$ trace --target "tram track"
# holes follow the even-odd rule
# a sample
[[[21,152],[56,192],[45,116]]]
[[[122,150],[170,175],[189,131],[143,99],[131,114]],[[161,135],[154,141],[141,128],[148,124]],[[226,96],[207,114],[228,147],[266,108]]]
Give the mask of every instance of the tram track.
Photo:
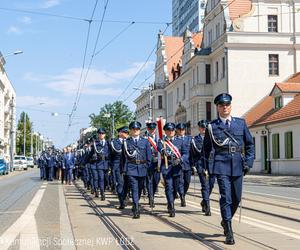
[[[120,247],[125,250],[140,250],[140,249],[131,239],[119,226],[117,226],[111,218],[105,215],[105,213],[101,207],[99,207],[92,197],[86,192],[84,188],[80,187],[80,185],[76,182],[75,181],[75,186],[81,194],[90,207],[92,208],[98,217],[103,223],[113,236],[118,242]]]

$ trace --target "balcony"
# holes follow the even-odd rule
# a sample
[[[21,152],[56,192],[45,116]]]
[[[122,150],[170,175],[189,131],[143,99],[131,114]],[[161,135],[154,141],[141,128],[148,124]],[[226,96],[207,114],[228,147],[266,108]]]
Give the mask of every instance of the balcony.
[[[191,88],[191,98],[198,96],[211,96],[213,95],[213,91],[212,91],[213,89],[212,84],[209,84],[201,83],[196,85]]]

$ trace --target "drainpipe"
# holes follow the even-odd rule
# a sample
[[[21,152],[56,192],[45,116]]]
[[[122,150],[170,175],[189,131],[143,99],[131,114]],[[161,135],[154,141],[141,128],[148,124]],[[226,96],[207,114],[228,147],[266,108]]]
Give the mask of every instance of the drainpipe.
[[[225,66],[226,73],[225,71],[226,76],[225,74],[226,78],[226,90],[225,92],[229,93],[229,81],[228,83],[229,79],[229,72],[228,68],[229,70],[228,63],[228,48],[226,47],[224,48],[225,60],[225,64],[226,68]]]
[[[296,14],[295,1],[293,1],[293,38],[294,60],[294,74],[298,73],[297,72],[297,57],[296,40]]]
[[[270,174],[272,173],[271,164],[271,153],[270,149],[271,135],[270,137],[271,133],[271,132],[267,125],[265,125],[265,129],[267,130],[267,173]]]

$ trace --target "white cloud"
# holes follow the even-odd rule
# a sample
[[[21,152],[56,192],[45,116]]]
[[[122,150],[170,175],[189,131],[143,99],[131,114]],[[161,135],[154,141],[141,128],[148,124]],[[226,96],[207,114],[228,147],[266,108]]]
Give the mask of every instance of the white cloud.
[[[32,19],[31,18],[27,16],[23,16],[20,20],[20,22],[27,25],[32,23]]]
[[[9,27],[7,32],[10,34],[19,34],[17,35],[22,34],[22,32],[19,27],[15,26],[11,26]]]
[[[43,2],[40,7],[44,9],[46,9],[54,7],[60,4],[62,2],[59,0],[47,0]]]
[[[16,102],[17,100],[17,106],[24,107],[30,107],[38,109],[54,107],[58,107],[64,105],[63,101],[59,99],[52,98],[43,96],[17,96]]]
[[[140,68],[143,63],[134,63],[130,68],[120,71],[116,72],[112,72],[105,70],[90,69],[88,76],[85,82],[85,85],[81,93],[88,95],[109,96],[117,96],[121,93],[125,86],[120,86],[120,83],[127,84],[137,72]],[[71,68],[59,75],[54,76],[40,75],[36,75],[30,72],[26,73],[23,79],[45,84],[47,87],[55,91],[60,92],[66,95],[74,95],[77,90],[80,77],[81,69],[79,68]],[[143,70],[147,69],[154,64],[152,62],[148,62],[148,63]],[[85,76],[85,72],[83,73],[82,83]]]

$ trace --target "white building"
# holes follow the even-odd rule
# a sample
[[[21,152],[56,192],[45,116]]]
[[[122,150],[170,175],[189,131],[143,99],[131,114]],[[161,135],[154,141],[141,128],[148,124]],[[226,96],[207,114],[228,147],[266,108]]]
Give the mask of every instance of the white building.
[[[203,25],[202,22],[204,17],[205,11],[206,0],[173,0],[172,3],[172,27],[173,33],[172,31],[173,36],[183,36],[184,32],[188,26],[191,31],[191,32],[196,33],[202,30]]]
[[[300,72],[291,77],[283,83],[276,83],[273,88],[270,94],[264,98],[247,113],[245,117],[255,142],[255,159],[253,168],[253,172],[265,172],[275,174],[300,175],[300,88]]]
[[[4,68],[5,60],[0,51],[0,156],[5,158],[9,162],[11,161],[11,157],[13,157],[15,150],[15,146],[16,116],[15,108],[16,106],[16,93],[10,81],[9,80]]]

